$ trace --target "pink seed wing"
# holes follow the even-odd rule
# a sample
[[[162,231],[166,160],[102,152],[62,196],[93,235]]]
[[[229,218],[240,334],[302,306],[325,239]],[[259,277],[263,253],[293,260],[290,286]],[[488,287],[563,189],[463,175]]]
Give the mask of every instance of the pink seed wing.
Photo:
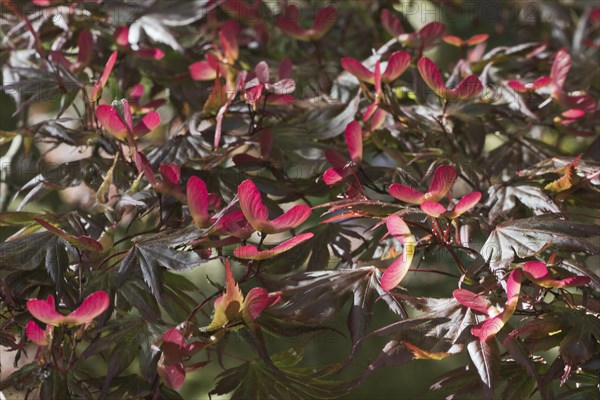
[[[543,76],[535,80],[534,85],[533,85],[535,89],[536,90],[540,88],[545,87],[551,84],[553,79],[547,76]]]
[[[70,322],[78,324],[86,324],[91,322],[95,318],[104,312],[109,307],[110,301],[108,294],[103,291],[99,291],[93,293],[86,298],[77,309],[67,316],[66,318]]]
[[[434,21],[427,24],[420,29],[417,33],[422,42],[423,49],[427,49],[429,47],[439,38],[443,36],[446,30],[445,25],[439,22]]]
[[[293,65],[291,59],[288,57],[284,57],[286,58],[282,59],[279,65],[278,72],[278,77],[280,80],[285,79],[290,79],[292,75],[292,71]]]
[[[120,46],[125,47],[129,46],[128,35],[129,37],[129,28],[126,26],[120,26],[116,28],[115,29],[113,36],[117,45]]]
[[[315,21],[311,29],[311,40],[318,40],[322,38],[333,26],[336,22],[337,16],[335,8],[331,6],[327,6],[319,10],[318,11],[315,17]]]
[[[418,65],[418,69],[421,76],[429,88],[435,92],[439,96],[443,98],[447,98],[447,88],[445,84],[442,80],[440,73],[437,67],[433,61],[426,57],[424,57],[419,60]]]
[[[471,37],[465,41],[465,44],[469,46],[473,46],[483,42],[487,40],[490,36],[487,34],[478,34]]]
[[[517,80],[512,80],[507,83],[507,84],[510,88],[520,93],[525,93],[529,92],[533,90],[533,86],[530,87]]]
[[[465,43],[462,39],[457,36],[451,35],[447,35],[443,37],[443,40],[444,42],[453,46],[460,47]]]
[[[294,38],[305,41],[310,39],[310,35],[309,31],[303,28],[298,24],[299,14],[298,8],[295,5],[291,4],[286,7],[283,13],[278,16],[276,24],[279,29],[288,35]]]
[[[246,296],[244,302],[243,309],[246,314],[253,320],[254,320],[260,315],[263,310],[276,302],[278,298],[273,296],[269,296],[269,294],[264,288],[255,287],[250,290]]]
[[[354,76],[361,81],[373,84],[374,80],[373,73],[366,68],[362,63],[355,59],[348,57],[343,57],[341,61],[342,68]]]
[[[169,163],[171,164],[161,165],[159,169],[164,182],[168,185],[172,187],[177,187],[179,182],[180,176],[181,174],[179,165],[173,163]]]
[[[107,131],[112,135],[118,138],[123,140],[127,138],[128,128],[122,120],[117,111],[111,106],[102,104],[104,105],[99,105],[96,109],[96,116],[98,120],[103,127]]]
[[[362,160],[363,152],[363,144],[362,131],[359,122],[353,119],[346,127],[345,132],[345,136],[346,142],[350,156],[351,160],[359,164]]]
[[[387,217],[386,222],[386,226],[389,233],[403,244],[411,242],[412,238],[412,234],[408,226],[405,222],[400,216],[394,214]]]
[[[502,313],[494,317],[487,319],[478,325],[471,328],[471,332],[473,336],[479,338],[480,342],[486,342],[492,338],[501,330],[505,323],[502,319]]]
[[[205,182],[201,179],[193,175],[187,182],[187,203],[194,222],[197,226],[204,227],[210,223],[210,219],[208,209],[208,191]]]
[[[277,233],[289,230],[297,227],[303,223],[310,216],[311,212],[311,208],[303,204],[293,206],[291,209],[290,209],[280,216],[270,221],[269,228],[264,231],[267,233]]]
[[[507,280],[506,287],[507,299],[505,312],[511,308],[513,313],[517,305],[521,286],[523,278],[521,269],[516,269],[511,272]]]
[[[432,201],[438,201],[445,197],[448,192],[449,192],[457,177],[457,172],[455,168],[451,166],[447,165],[441,165],[435,170],[433,178],[428,192],[425,196],[427,200]]]
[[[188,69],[189,69],[190,75],[193,80],[205,81],[208,80],[214,80],[217,76],[217,71],[206,61],[199,61],[190,65]]]
[[[313,237],[313,233],[305,233],[287,240],[271,249],[260,251],[254,246],[250,245],[240,247],[234,250],[234,255],[239,258],[253,260],[263,260],[268,259],[285,252],[298,245]]]
[[[401,201],[412,204],[420,204],[424,202],[425,196],[424,194],[416,190],[404,185],[400,184],[391,184],[388,190],[389,194],[395,198]]]
[[[563,48],[558,51],[556,55],[551,69],[550,76],[558,89],[562,89],[566,80],[568,74],[571,68],[571,55]]]
[[[46,333],[35,321],[31,320],[26,324],[25,332],[28,339],[32,342],[39,346],[44,346],[48,345],[48,340],[46,336]]]
[[[481,82],[478,77],[474,75],[470,75],[463,80],[455,89],[449,90],[449,94],[450,92],[454,98],[465,101],[466,100],[473,100],[483,91],[483,86]]]
[[[117,51],[114,51],[109,58],[106,64],[102,74],[99,80],[95,84],[91,96],[91,100],[96,101],[100,98],[103,89],[113,69],[117,59]]]
[[[323,180],[327,185],[331,186],[336,184],[342,181],[344,178],[336,168],[329,168],[324,172],[323,176]]]
[[[247,179],[238,186],[238,195],[240,207],[246,218],[253,228],[260,231],[265,227],[265,223],[267,223],[268,217],[268,208],[263,204],[260,193],[253,181]]]
[[[480,313],[487,315],[488,314],[488,310],[491,306],[489,302],[485,297],[465,289],[456,289],[453,293],[453,297],[462,305]]]
[[[421,210],[428,215],[432,217],[437,218],[446,213],[446,207],[445,207],[441,204],[437,202],[425,201],[420,206]]]
[[[177,389],[181,387],[185,382],[186,372],[184,367],[182,363],[165,364],[164,362],[159,362],[157,368],[159,374],[164,381],[167,386],[173,389]]]
[[[387,9],[383,9],[380,14],[381,22],[383,26],[390,35],[396,37],[404,33],[404,30],[400,20]]]
[[[473,208],[480,200],[483,195],[479,192],[473,192],[464,196],[463,196],[455,206],[452,215],[454,219],[459,216]]]
[[[134,135],[138,137],[142,136],[150,132],[160,125],[160,114],[154,111],[145,115],[138,123],[133,130]]]
[[[392,82],[403,74],[409,66],[411,61],[411,57],[407,52],[401,51],[396,51],[389,57],[388,63],[384,72],[381,77],[383,81],[388,82]]]
[[[26,306],[31,315],[35,318],[42,322],[52,325],[59,325],[65,317],[56,311],[54,305],[54,301],[53,297],[49,296],[48,301],[36,299],[32,299],[28,300]]]
[[[402,255],[395,260],[384,272],[381,279],[381,287],[387,291],[391,290],[397,286],[403,279],[407,273],[410,267],[412,261],[413,255],[405,251]]]
[[[93,54],[94,45],[93,44],[93,38],[91,32],[87,29],[83,29],[80,33],[78,37],[78,46],[79,50],[77,59],[78,67],[81,68],[88,65],[91,61]]]
[[[549,272],[546,266],[543,262],[534,261],[524,263],[521,267],[527,278],[533,281],[545,278],[549,276]]]

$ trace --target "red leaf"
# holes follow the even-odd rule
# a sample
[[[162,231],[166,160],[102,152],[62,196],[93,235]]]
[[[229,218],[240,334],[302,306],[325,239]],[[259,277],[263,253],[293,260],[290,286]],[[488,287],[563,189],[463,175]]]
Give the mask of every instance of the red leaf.
[[[38,218],[34,218],[35,221],[42,226],[47,230],[52,233],[60,237],[70,243],[76,247],[97,252],[102,252],[103,248],[102,244],[96,240],[88,236],[77,236],[71,235],[65,231],[53,225],[42,219]]]

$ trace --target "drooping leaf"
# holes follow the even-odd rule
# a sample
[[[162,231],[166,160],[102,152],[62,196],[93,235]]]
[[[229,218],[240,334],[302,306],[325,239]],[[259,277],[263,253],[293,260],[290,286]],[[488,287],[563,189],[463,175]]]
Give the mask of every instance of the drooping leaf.
[[[231,369],[226,370],[218,376],[214,388],[210,391],[210,395],[221,395],[233,392],[230,398],[238,400],[253,398],[283,398],[292,399],[321,398],[325,399],[339,397],[350,389],[351,385],[347,382],[327,380],[326,377],[336,372],[341,366],[331,365],[317,368],[297,367],[298,363],[303,359],[303,352],[301,348],[292,348],[287,351],[275,354],[270,358],[273,364],[282,374],[275,372],[261,360],[250,361]]]
[[[499,376],[500,357],[500,353],[498,345],[495,341],[489,341],[483,342],[477,339],[467,342],[467,349],[470,357],[477,371],[484,386],[484,395],[488,398],[493,398],[494,389],[497,385],[497,381]]]
[[[490,187],[488,194],[488,200],[487,205],[491,206],[489,213],[489,218],[493,221],[502,216],[506,215],[515,209],[517,201],[524,205],[533,211],[536,216],[545,213],[556,213],[560,212],[560,208],[555,203],[541,188],[530,185],[508,185],[499,187],[495,186]]]
[[[515,257],[522,258],[530,257],[542,251],[551,245],[561,250],[582,252],[592,254],[597,254],[599,250],[598,245],[589,238],[600,235],[600,227],[596,225],[591,225],[578,222],[574,222],[554,216],[541,216],[504,222],[500,224],[493,230],[482,248],[481,253],[485,260],[488,260],[492,272],[496,273],[506,269],[509,263],[513,261]]]

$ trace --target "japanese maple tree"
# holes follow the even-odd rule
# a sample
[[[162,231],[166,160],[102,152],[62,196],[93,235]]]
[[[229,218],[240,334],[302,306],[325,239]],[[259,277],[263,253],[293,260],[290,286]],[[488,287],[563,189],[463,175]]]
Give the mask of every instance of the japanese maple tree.
[[[179,399],[223,395],[234,399],[293,398],[597,398],[600,388],[600,223],[600,136],[598,98],[600,91],[600,12],[591,2],[543,1],[502,2],[498,15],[491,16],[483,2],[439,1],[306,2],[246,0],[143,1],[3,0],[0,19],[2,72],[0,127],[0,344],[2,348],[0,393],[47,399]]]

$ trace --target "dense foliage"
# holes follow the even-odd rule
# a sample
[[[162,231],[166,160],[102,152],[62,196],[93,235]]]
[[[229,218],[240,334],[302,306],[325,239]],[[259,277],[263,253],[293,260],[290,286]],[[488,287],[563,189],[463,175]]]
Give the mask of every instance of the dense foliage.
[[[600,370],[600,307],[599,247],[600,131],[598,124],[600,13],[590,2],[535,1],[524,2],[400,1],[304,2],[227,0],[161,1],[108,1],[2,0],[2,71],[1,158],[0,343],[4,348],[0,390],[47,398],[178,398],[196,376],[224,368],[210,377],[210,394],[246,398],[349,398],[382,368],[463,356],[464,363],[440,377],[422,375],[433,397],[598,398]],[[346,347],[318,365],[302,359],[323,331],[336,337]],[[387,394],[397,397],[404,389],[389,381]],[[370,344],[384,338],[377,354]]]

